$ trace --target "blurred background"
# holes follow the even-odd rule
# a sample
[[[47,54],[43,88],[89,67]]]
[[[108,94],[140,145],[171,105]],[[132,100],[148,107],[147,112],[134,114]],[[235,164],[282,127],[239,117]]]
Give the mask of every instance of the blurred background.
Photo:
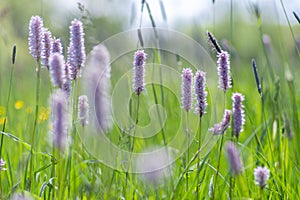
[[[273,0],[256,1],[252,0],[241,1],[233,0],[148,0],[142,9],[142,0],[54,0],[50,1],[42,0],[0,0],[0,83],[3,88],[8,88],[8,76],[11,63],[11,50],[13,45],[17,44],[17,54],[13,96],[15,100],[21,99],[24,103],[24,107],[33,105],[34,92],[28,92],[24,97],[24,91],[33,90],[35,83],[32,78],[35,74],[35,63],[28,50],[28,26],[31,16],[36,15],[42,16],[45,27],[49,28],[53,36],[61,39],[65,50],[69,42],[69,25],[72,19],[77,18],[83,21],[85,28],[85,41],[87,55],[93,46],[122,31],[131,30],[141,27],[152,27],[167,28],[178,31],[189,36],[198,42],[215,58],[214,54],[207,44],[206,35],[207,30],[213,33],[218,40],[223,49],[231,52],[231,60],[232,76],[239,84],[235,85],[237,90],[244,91],[248,89],[255,91],[255,82],[251,65],[251,59],[255,57],[260,75],[262,77],[268,74],[267,57],[270,61],[270,65],[276,74],[276,80],[270,80],[269,84],[273,84],[277,81],[299,76],[299,56],[297,49],[300,45],[300,26],[293,14],[294,12],[300,15],[300,1],[296,0],[283,1]],[[45,81],[44,89],[49,90],[49,75],[45,70],[42,75]],[[47,106],[48,93],[41,95],[43,105]],[[281,86],[283,93],[288,86],[285,81]],[[1,104],[5,102],[6,96],[0,96]],[[299,94],[299,87],[296,87],[295,95]],[[131,56],[128,62],[128,67],[131,67]],[[264,89],[268,90],[268,83],[266,82]],[[299,84],[299,80],[295,79],[295,85]],[[172,59],[176,61],[174,54]]]

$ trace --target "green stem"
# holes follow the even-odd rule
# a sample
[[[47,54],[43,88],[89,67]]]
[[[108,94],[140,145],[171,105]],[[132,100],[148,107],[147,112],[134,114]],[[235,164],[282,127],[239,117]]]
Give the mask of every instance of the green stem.
[[[287,15],[285,7],[282,0],[280,0],[281,5],[285,15],[286,20],[287,20],[290,31],[291,32],[294,43],[297,44],[294,33],[289,20]],[[300,52],[298,47],[296,44],[296,49],[299,57],[300,59]]]
[[[218,176],[219,174],[220,164],[222,149],[224,137],[224,134],[222,134],[220,143],[218,153],[219,157],[218,155],[218,161],[217,165],[216,174],[214,182],[214,189],[212,195],[212,199],[214,199],[215,195],[216,188]]]
[[[134,150],[135,138],[138,122],[139,113],[140,101],[140,94],[139,96],[138,94],[137,99],[138,97],[137,102],[136,118],[134,132],[132,137],[132,141],[130,149],[130,156],[127,170],[126,175],[126,180],[124,190],[124,194],[126,198],[126,193],[128,182],[129,176],[129,172],[131,165],[133,153]]]
[[[190,139],[189,126],[188,111],[186,113],[186,130],[187,134],[188,146],[187,153],[186,166],[189,160],[190,154]],[[186,174],[186,192],[188,191],[189,187],[189,171],[187,171]]]
[[[197,151],[186,166],[185,167],[183,171],[180,175],[174,187],[172,192],[171,197],[170,199],[174,199],[175,198],[174,194],[178,187],[180,182],[186,173],[189,169],[192,164],[197,158],[204,148],[206,148],[206,147],[210,142],[213,137],[213,135],[210,136],[210,137],[204,145],[199,149]]]
[[[9,88],[7,100],[6,105],[6,115],[4,120],[3,129],[2,127],[2,132],[5,132],[5,129],[8,116],[8,110],[10,99],[12,87],[12,80],[13,76],[14,68],[16,49],[16,45],[13,46],[12,64],[12,65],[10,73]],[[0,160],[2,157],[2,152],[4,140],[4,136],[2,133],[1,137],[0,148]],[[2,192],[2,180],[0,175],[0,192]]]
[[[73,141],[72,142],[69,149],[69,154],[66,171],[68,174],[66,175],[70,178],[68,180],[67,178],[68,194],[68,198],[70,198],[71,192],[71,181],[73,178],[73,189],[77,188],[76,187],[76,170],[70,168],[72,167],[70,166],[74,165],[75,161],[74,159],[75,157],[73,153],[73,148],[76,143],[76,125],[77,117],[78,99],[79,79],[77,79],[74,81],[73,94],[73,98],[72,102],[73,106],[72,113],[72,133],[71,137]],[[73,172],[73,174],[70,173]]]
[[[199,188],[200,186],[198,185],[200,181],[200,176],[198,174],[200,170],[199,167],[200,169],[200,157],[198,157],[197,168],[197,178],[198,178],[196,186],[197,186],[196,189],[196,195],[197,195],[196,199],[199,199]],[[201,147],[201,131],[202,117],[199,117],[199,127],[198,131],[199,129],[198,134],[198,151]]]
[[[231,42],[230,49],[230,55],[232,52],[233,37],[233,0],[230,0],[230,44]]]
[[[30,192],[31,188],[31,181],[34,180],[33,177],[33,158],[32,160],[34,150],[35,148],[35,138],[36,138],[38,133],[37,128],[38,115],[39,111],[40,92],[40,78],[41,72],[40,74],[41,69],[41,65],[38,58],[37,63],[36,74],[37,78],[36,83],[36,90],[35,109],[35,116],[33,129],[31,141],[32,141],[30,152],[28,159],[26,168],[25,173],[24,182],[24,186],[26,186],[27,179],[27,175],[28,165],[29,163],[29,189]]]
[[[275,77],[273,69],[272,69],[270,60],[268,54],[266,47],[264,44],[263,37],[263,33],[261,21],[261,18],[258,18],[258,22],[257,23],[259,31],[261,44],[262,46],[263,52],[267,62],[268,67],[270,74],[272,82],[273,81],[275,80]]]

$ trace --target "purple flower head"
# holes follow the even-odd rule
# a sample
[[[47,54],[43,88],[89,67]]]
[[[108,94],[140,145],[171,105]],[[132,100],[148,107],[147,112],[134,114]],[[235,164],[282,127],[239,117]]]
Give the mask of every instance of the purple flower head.
[[[74,75],[73,74],[72,78],[77,79],[80,75],[78,73],[80,70],[80,68],[84,66],[84,63],[86,58],[84,42],[84,35],[83,26],[82,22],[76,19],[75,19],[71,22],[70,31],[70,36],[71,34],[70,41],[70,45],[68,51],[70,64],[71,68],[76,68],[72,70],[77,73]]]
[[[156,185],[161,183],[161,181],[168,177],[173,175],[172,173],[172,169],[166,166],[169,166],[172,158],[172,154],[170,154],[165,151],[161,151],[156,147],[152,149],[147,149],[143,152],[143,156],[140,156],[133,165],[136,173],[140,175],[140,177],[144,179],[148,185],[150,183]]]
[[[195,107],[195,112],[200,115],[201,118],[206,112],[207,102],[206,97],[207,99],[207,92],[205,91],[206,79],[206,73],[198,70],[195,75],[195,93],[197,101],[196,108]]]
[[[69,118],[68,109],[68,103],[66,95],[62,90],[59,89],[53,93],[51,97],[51,103],[50,101],[52,116],[52,120],[51,120],[53,128],[51,133],[53,145],[58,148],[58,149],[63,150],[65,149],[68,143],[68,133],[69,125],[68,116]]]
[[[48,29],[44,28],[43,29],[42,46],[42,50],[41,57],[42,59],[41,64],[49,69],[49,59],[51,51],[52,42],[51,33]]]
[[[38,61],[40,60],[41,56],[42,48],[43,26],[43,22],[40,16],[32,16],[29,23],[29,46],[30,54]]]
[[[81,95],[83,96],[79,96],[78,101],[78,117],[82,126],[86,126],[88,123],[89,107],[88,101],[88,97],[85,95]]]
[[[225,109],[223,117],[222,122],[219,123],[214,125],[214,127],[210,128],[209,131],[211,131],[213,135],[217,135],[224,134],[225,130],[226,131],[230,124],[231,112],[230,110]]]
[[[64,59],[62,55],[58,53],[55,53],[50,56],[49,65],[50,74],[53,85],[53,86],[61,88],[63,88],[63,87],[65,80],[65,66]]]
[[[187,111],[189,111],[191,109],[192,103],[192,88],[193,74],[191,69],[189,68],[184,68],[182,72],[182,96],[181,100],[182,104],[182,108]]]
[[[65,63],[64,69],[65,73],[65,79],[63,87],[63,89],[66,93],[68,97],[71,95],[72,87],[72,82],[71,80],[69,70],[71,69],[69,69],[70,67],[68,63]]]
[[[218,53],[218,62],[217,60],[218,66],[218,70],[219,84],[219,88],[223,90],[225,93],[230,87],[231,89],[231,81],[229,71],[230,73],[230,67],[229,54],[225,51],[220,51],[222,52]]]
[[[261,186],[259,187],[264,188],[266,185],[267,180],[268,180],[270,175],[270,171],[265,167],[261,167],[259,166],[254,169],[254,173],[255,181],[256,185]]]
[[[54,38],[53,38],[51,49],[51,53],[58,53],[63,54],[63,49],[60,39]]]
[[[238,93],[234,93],[232,97],[233,103],[233,129],[234,135],[238,138],[240,134],[243,130],[243,126],[245,122],[244,115],[244,107],[242,103],[243,99],[244,101],[244,97],[242,94]]]
[[[110,55],[108,50],[103,44],[99,44],[94,46],[92,50],[89,55],[89,59],[87,61],[86,68],[84,72],[83,76],[85,87],[85,92],[88,96],[89,102],[90,107],[94,107],[94,113],[96,117],[92,119],[89,123],[102,133],[107,133],[111,129],[113,124],[111,108],[111,76]]]
[[[134,55],[133,70],[133,88],[134,92],[138,95],[143,91],[145,90],[144,80],[145,74],[145,61],[147,54],[143,52],[145,51],[143,50],[137,50]]]
[[[74,65],[73,61],[73,57],[71,56],[69,55],[71,55],[73,50],[71,49],[73,49],[72,46],[69,46],[68,49],[68,58],[67,62],[69,67],[69,76],[71,80],[75,80],[79,77],[81,76],[79,75],[80,71],[79,68]]]
[[[226,145],[226,151],[229,164],[230,168],[230,172],[235,176],[241,173],[242,171],[242,164],[241,162],[239,153],[237,149],[234,144],[235,143],[229,142],[227,142]]]

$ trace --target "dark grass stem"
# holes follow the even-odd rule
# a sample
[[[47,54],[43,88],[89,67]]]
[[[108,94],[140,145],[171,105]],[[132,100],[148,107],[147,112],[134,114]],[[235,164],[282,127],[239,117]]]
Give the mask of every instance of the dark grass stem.
[[[16,45],[14,45],[12,51],[12,61],[10,73],[9,85],[9,89],[7,98],[6,107],[6,113],[3,125],[2,132],[5,132],[5,129],[8,116],[8,110],[11,94],[12,86],[12,82],[15,65],[16,51]],[[4,141],[4,136],[5,135],[1,134],[0,151],[0,160],[2,157],[2,152]],[[2,181],[1,177],[3,176],[0,176],[0,194],[2,194]]]
[[[257,87],[258,92],[261,98],[262,95],[262,91],[261,86],[259,79],[259,78],[257,70],[257,66],[254,58],[252,58],[252,61],[251,59],[254,74]]]
[[[300,25],[300,19],[296,12],[293,11],[293,14],[294,16]]]

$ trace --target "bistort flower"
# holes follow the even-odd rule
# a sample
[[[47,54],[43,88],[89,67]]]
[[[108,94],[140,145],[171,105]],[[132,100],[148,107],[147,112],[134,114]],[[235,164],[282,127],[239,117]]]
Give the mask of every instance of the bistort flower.
[[[182,95],[181,100],[182,108],[188,112],[191,109],[192,105],[192,88],[193,74],[191,69],[189,68],[184,68],[182,72],[182,87],[181,92],[182,90]]]
[[[145,90],[144,80],[145,76],[145,61],[147,54],[143,51],[145,50],[139,50],[134,53],[133,71],[133,88],[134,92],[138,95],[143,91]]]
[[[264,188],[266,186],[267,182],[268,178],[269,180],[270,173],[269,169],[265,167],[264,167],[259,166],[254,169],[255,184],[261,187],[262,188]]]
[[[42,47],[43,29],[43,22],[40,16],[32,16],[29,23],[29,47],[30,53],[38,62],[41,58]]]
[[[206,83],[206,73],[199,70],[198,70],[195,75],[195,92],[197,103],[195,108],[195,112],[200,115],[201,118],[206,112],[207,102],[206,97],[207,99],[207,93],[205,89]]]

